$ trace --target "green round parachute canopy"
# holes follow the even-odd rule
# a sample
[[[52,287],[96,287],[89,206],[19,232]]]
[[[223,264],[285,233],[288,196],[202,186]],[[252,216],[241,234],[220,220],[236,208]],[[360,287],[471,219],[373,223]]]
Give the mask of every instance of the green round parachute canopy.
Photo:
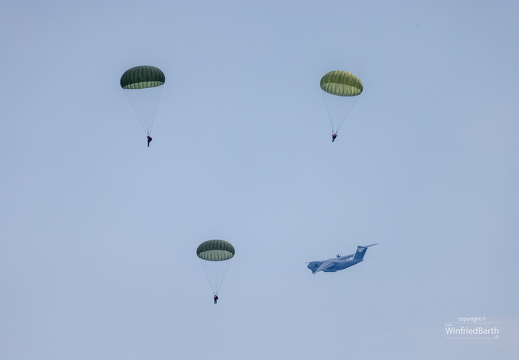
[[[348,72],[342,71],[331,71],[323,76],[320,82],[320,86],[322,90],[330,94],[338,96],[356,96],[361,94],[363,90],[363,86],[359,78],[352,74]]]
[[[165,76],[163,72],[159,69],[155,67],[151,66],[138,66],[129,69],[125,71],[120,80],[120,84],[123,89],[142,89],[151,88],[163,85],[165,82]]]
[[[226,241],[222,240],[215,239],[206,241],[199,245],[197,249],[197,256],[201,259],[209,261],[222,261],[231,259],[234,256],[235,252],[233,245]]]

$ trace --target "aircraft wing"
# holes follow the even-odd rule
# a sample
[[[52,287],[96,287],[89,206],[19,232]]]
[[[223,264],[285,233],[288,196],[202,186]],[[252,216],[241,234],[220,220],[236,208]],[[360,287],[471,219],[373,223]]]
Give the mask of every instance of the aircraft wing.
[[[316,272],[322,271],[333,265],[334,263],[333,261],[325,260],[327,261],[323,261],[319,267],[314,271],[313,270],[314,274]]]

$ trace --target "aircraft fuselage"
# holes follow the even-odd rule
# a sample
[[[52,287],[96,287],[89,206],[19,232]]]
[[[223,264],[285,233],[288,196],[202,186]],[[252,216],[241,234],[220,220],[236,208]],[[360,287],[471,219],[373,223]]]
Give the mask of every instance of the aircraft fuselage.
[[[333,258],[321,261],[313,261],[308,263],[307,267],[311,270],[313,274],[320,271],[327,272],[334,272],[342,270],[355,265],[363,261],[364,256],[366,252],[367,248],[378,244],[370,244],[372,245],[358,246],[355,254],[344,256],[337,255],[336,258]]]
[[[330,259],[333,260],[333,264],[322,271],[327,272],[335,272],[341,270],[343,270],[347,268],[357,264],[363,261],[364,260],[355,260],[351,259],[342,261],[335,259]]]

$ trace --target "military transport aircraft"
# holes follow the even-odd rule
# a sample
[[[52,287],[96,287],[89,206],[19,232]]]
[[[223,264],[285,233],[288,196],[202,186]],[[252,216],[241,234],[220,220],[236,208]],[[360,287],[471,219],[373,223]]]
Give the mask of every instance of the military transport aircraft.
[[[309,262],[307,267],[311,270],[313,274],[320,271],[329,272],[334,272],[345,269],[352,266],[362,262],[367,249],[367,248],[379,244],[372,244],[370,245],[362,246],[358,246],[357,251],[355,254],[344,256],[337,255],[336,258],[332,258],[327,260]]]

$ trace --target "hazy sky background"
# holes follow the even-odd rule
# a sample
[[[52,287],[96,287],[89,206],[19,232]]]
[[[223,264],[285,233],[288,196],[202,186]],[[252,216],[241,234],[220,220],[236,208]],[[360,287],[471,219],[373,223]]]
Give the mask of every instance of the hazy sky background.
[[[8,360],[167,359],[432,359],[519,359],[519,267],[518,66],[519,4],[514,1],[131,1],[4,1],[0,13],[2,82],[0,115],[5,131],[0,147],[0,358]],[[140,125],[118,81],[125,70],[137,65],[153,65],[165,71],[166,79],[149,149]],[[364,91],[333,144],[319,81],[326,72],[338,69],[353,72],[363,81]],[[237,250],[216,305],[195,251],[199,243],[216,237],[232,242]],[[500,340],[445,340],[445,322],[476,315],[498,323]],[[304,262],[353,253],[358,245],[380,243],[368,250],[364,263],[342,272],[311,274]]]

